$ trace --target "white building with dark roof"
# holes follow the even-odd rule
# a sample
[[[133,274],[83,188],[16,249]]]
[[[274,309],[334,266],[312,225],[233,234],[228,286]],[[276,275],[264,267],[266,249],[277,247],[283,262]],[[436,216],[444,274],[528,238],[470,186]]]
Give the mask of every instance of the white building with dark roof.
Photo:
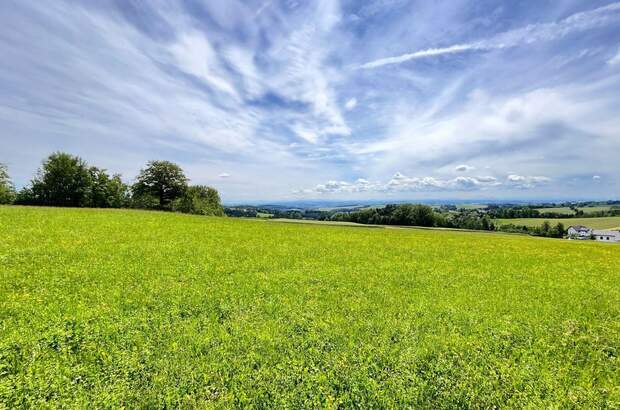
[[[590,239],[592,236],[593,229],[580,225],[569,226],[567,233],[569,239],[576,239],[583,240]]]
[[[591,233],[596,241],[607,242],[620,242],[620,231],[612,230],[595,230]]]

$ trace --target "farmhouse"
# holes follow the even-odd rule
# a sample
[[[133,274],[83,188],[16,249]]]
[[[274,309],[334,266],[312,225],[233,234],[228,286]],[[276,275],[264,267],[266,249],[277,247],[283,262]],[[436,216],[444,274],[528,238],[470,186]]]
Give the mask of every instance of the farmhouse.
[[[592,229],[581,225],[576,225],[574,226],[570,226],[567,231],[569,240],[570,239],[577,239],[581,240],[590,239],[592,235]]]
[[[620,231],[610,230],[594,230],[592,234],[595,240],[599,241],[608,242],[620,242]]]

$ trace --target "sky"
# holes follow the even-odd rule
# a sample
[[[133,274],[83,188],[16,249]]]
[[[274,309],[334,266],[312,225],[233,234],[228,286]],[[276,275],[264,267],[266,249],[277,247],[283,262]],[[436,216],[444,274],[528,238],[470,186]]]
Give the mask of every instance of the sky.
[[[27,185],[44,157],[59,149],[80,156],[89,163],[120,174],[129,184],[148,160],[165,159],[181,164],[192,183],[216,186],[225,202],[270,200],[457,199],[618,199],[620,195],[620,2],[592,0],[491,1],[487,0],[414,1],[402,0],[274,0],[76,1],[2,0],[0,6],[0,162],[7,164],[17,187]]]

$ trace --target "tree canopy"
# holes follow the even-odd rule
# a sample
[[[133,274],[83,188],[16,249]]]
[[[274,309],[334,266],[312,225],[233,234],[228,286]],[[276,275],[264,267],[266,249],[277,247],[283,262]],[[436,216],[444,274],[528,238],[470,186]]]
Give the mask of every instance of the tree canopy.
[[[189,186],[181,198],[178,199],[174,205],[174,210],[181,212],[195,214],[206,215],[223,216],[224,212],[218,191],[211,187],[200,185]]]
[[[173,200],[181,197],[186,192],[188,180],[179,166],[169,161],[149,161],[144,169],[141,170],[132,189],[134,196],[140,196],[149,195],[157,198],[160,209],[168,209]]]
[[[43,163],[36,176],[31,183],[31,188],[32,198],[35,203],[40,203],[45,205],[83,207],[88,205],[89,193],[91,185],[91,175],[85,161],[79,157],[60,152],[57,152],[50,155]]]

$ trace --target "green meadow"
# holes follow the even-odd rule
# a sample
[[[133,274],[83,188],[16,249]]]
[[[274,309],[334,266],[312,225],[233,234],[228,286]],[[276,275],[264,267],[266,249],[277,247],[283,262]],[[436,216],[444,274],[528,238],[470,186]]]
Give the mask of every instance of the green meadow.
[[[575,211],[568,207],[550,207],[548,208],[536,208],[539,212],[544,213],[553,213],[565,215],[574,215]],[[598,206],[582,207],[578,209],[586,214],[605,211],[608,211],[613,207],[609,205],[604,205],[602,206]]]
[[[620,247],[604,244],[488,233],[297,224],[143,211],[17,207],[0,207],[0,407],[129,408],[207,407],[302,408],[620,408]]]
[[[552,213],[566,215],[571,215],[576,214],[574,210],[568,207],[551,207],[547,208],[536,208],[536,210],[542,213]],[[587,208],[583,208],[584,212],[587,212]]]
[[[566,230],[570,225],[582,225],[597,229],[620,229],[620,216],[615,216],[611,217],[576,218],[555,218],[551,219],[539,218],[526,218],[504,219],[499,219],[494,221],[504,225],[509,224],[530,226],[533,227],[542,225],[543,221],[547,221],[551,224],[554,225],[560,222],[565,225]]]

